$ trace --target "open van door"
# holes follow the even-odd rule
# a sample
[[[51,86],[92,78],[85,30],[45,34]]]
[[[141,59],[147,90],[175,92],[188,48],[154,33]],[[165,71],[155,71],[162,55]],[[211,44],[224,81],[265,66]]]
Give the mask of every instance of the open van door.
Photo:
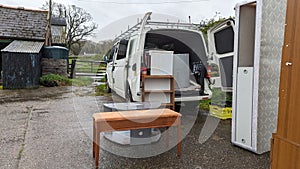
[[[113,45],[112,49],[110,49],[106,56],[105,62],[106,60],[107,64],[106,70],[107,82],[107,91],[111,92],[109,91],[114,88],[114,85],[113,72],[115,68],[114,65],[114,56],[116,49],[115,45],[114,47]]]
[[[141,71],[141,64],[142,60],[141,55],[142,57],[144,53],[145,37],[145,26],[147,22],[147,21],[151,19],[150,17],[152,13],[153,12],[147,12],[141,22],[141,27],[140,25],[137,41],[137,47],[136,54],[134,54],[138,57],[136,57],[137,61],[135,67],[136,68],[135,71],[136,72],[135,76],[136,78],[136,82],[141,82],[142,80],[140,75]],[[139,85],[136,85],[134,91],[136,92],[134,97],[138,96],[138,92],[139,94],[141,92],[140,87],[140,84],[138,83]]]
[[[114,69],[112,72],[114,80],[114,91],[119,95],[124,98],[125,98],[126,94],[126,90],[127,66],[127,60],[126,56],[128,40],[123,40],[122,38],[118,44],[116,47],[117,47],[117,50],[114,59],[114,64],[113,62]]]
[[[228,19],[215,26],[208,30],[208,50],[209,48],[208,62],[211,68],[211,79],[213,83],[212,87],[220,87],[224,91],[232,91],[233,81],[233,67],[234,45],[234,19]]]

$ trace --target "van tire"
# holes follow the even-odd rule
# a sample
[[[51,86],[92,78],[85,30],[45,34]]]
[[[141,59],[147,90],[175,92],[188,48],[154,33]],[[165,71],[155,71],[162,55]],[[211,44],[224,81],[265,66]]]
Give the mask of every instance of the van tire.
[[[111,88],[110,88],[108,83],[106,83],[106,91],[107,93],[111,93]]]
[[[176,102],[175,105],[175,111],[180,113],[181,107],[181,102]]]
[[[133,102],[132,94],[130,88],[128,87],[126,94],[126,101],[129,102]]]

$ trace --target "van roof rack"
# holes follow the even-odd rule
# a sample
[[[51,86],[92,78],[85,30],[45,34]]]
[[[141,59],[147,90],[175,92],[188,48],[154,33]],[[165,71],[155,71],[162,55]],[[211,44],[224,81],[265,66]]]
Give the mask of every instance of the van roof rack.
[[[152,12],[147,12],[149,13],[146,13],[143,19],[135,25],[124,32],[120,35],[115,38],[115,42],[120,40],[129,38],[132,34],[140,30],[141,33],[146,26],[152,28],[156,29],[161,28],[165,28],[165,29],[169,28],[176,29],[183,29],[196,30],[201,26],[198,24],[189,23],[171,22],[167,22],[151,21],[150,18]]]

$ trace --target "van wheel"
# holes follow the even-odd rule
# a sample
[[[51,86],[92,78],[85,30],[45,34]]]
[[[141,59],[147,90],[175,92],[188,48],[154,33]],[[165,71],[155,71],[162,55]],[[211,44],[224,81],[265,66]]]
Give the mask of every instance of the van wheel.
[[[175,111],[180,113],[181,107],[181,102],[176,102],[175,105]]]
[[[132,94],[130,89],[129,86],[126,94],[126,101],[129,102],[133,102]]]
[[[106,91],[107,93],[111,93],[111,88],[110,88],[108,83],[106,83]]]

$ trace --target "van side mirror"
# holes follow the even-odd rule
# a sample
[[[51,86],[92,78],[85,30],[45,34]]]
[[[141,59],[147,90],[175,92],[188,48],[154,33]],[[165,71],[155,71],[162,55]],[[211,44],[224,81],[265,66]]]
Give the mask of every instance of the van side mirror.
[[[109,56],[105,55],[104,54],[103,59],[106,63],[107,62],[109,61],[108,57]]]

